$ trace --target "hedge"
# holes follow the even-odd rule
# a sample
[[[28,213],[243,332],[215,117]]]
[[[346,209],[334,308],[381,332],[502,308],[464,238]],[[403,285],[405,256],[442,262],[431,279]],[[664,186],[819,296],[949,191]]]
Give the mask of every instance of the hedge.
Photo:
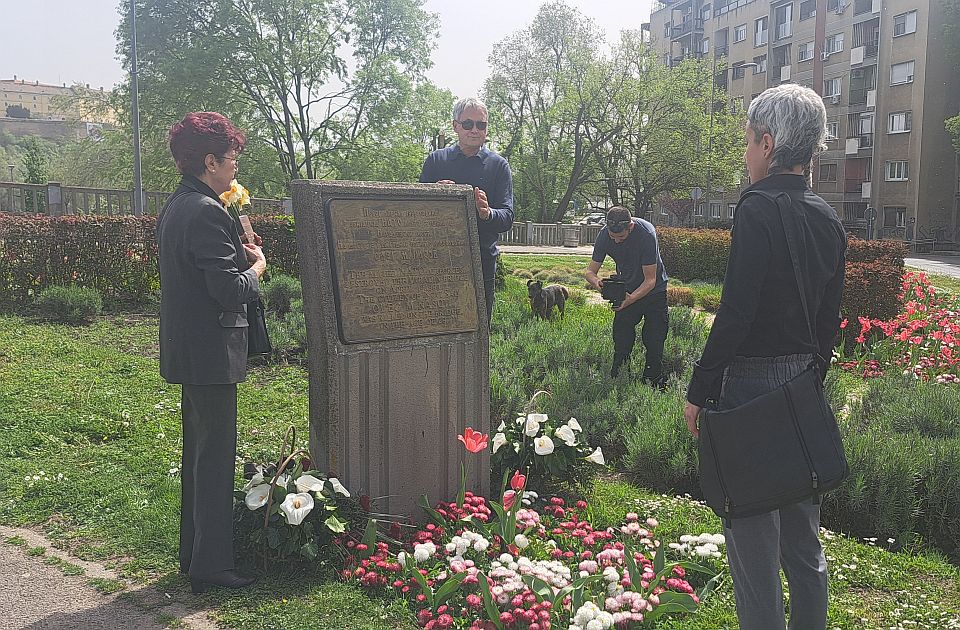
[[[109,305],[119,307],[139,305],[149,300],[158,291],[157,248],[155,240],[156,218],[123,216],[77,216],[55,217],[0,214],[0,304],[9,306],[32,303],[43,288],[59,285],[73,285],[97,289]],[[292,217],[267,217],[254,215],[250,217],[256,231],[263,236],[271,273],[298,274],[297,248]]]
[[[24,304],[33,300],[37,291],[49,285],[72,284],[96,288],[110,304],[122,306],[141,303],[158,289],[154,217],[59,217],[0,215],[0,303]],[[855,318],[860,315],[883,319],[891,317],[899,310],[899,283],[903,273],[903,256],[907,253],[901,243],[889,241],[865,241],[849,238],[847,279],[842,310],[844,317]],[[704,280],[719,281],[723,278],[730,246],[730,232],[722,230],[660,227],[658,231],[662,259],[670,276],[683,281]],[[263,237],[270,273],[299,274],[299,268],[293,218],[288,216],[271,217],[254,215],[250,217],[256,231]]]

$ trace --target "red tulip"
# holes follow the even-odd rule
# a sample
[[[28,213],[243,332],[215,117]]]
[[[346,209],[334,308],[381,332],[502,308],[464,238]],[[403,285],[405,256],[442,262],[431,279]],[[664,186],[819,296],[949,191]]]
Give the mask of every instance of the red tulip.
[[[486,448],[488,444],[488,435],[475,431],[470,426],[465,429],[464,435],[458,435],[458,439],[463,443],[468,451],[474,453],[480,452]]]
[[[507,490],[504,494],[503,498],[503,502],[504,508],[508,510],[512,507],[515,502],[517,494],[512,490]]]
[[[511,487],[514,491],[519,492],[523,490],[525,486],[526,477],[517,470],[511,479]]]

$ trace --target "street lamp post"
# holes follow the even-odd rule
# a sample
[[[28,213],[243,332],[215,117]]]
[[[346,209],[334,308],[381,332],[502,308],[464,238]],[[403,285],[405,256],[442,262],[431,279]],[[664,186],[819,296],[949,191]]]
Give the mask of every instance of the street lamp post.
[[[10,183],[14,182],[14,174],[15,166],[14,164],[10,164],[8,166],[10,176],[9,179]]]
[[[713,56],[711,76],[711,94],[709,106],[708,143],[708,168],[706,192],[708,196],[707,204],[709,204],[713,194],[712,181],[712,158],[713,136],[712,132],[714,119],[715,98],[717,71],[716,66],[717,54]],[[738,68],[755,68],[760,65],[753,62],[749,62],[733,66],[729,66],[723,69],[725,79],[728,71]]]

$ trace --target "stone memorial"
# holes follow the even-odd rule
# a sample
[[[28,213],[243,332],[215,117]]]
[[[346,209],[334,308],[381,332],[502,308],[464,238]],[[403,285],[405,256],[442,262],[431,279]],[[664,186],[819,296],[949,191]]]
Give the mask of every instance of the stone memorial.
[[[467,427],[489,433],[489,340],[479,254],[474,195],[469,186],[391,184],[362,182],[296,181],[291,183],[309,347],[311,452],[319,470],[334,472],[351,491],[373,498],[373,511],[424,519],[416,501],[425,493],[432,502],[453,499],[459,487],[461,461],[466,465],[467,489],[488,494],[489,450],[469,454],[457,437]]]

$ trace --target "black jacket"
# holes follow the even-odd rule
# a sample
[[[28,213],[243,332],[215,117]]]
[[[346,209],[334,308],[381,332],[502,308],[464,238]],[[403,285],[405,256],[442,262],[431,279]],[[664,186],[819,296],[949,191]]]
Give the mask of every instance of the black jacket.
[[[259,297],[259,280],[246,259],[236,223],[224,208],[212,189],[193,176],[185,176],[159,215],[157,225],[161,288],[160,341],[160,372],[168,382],[199,385],[236,383],[245,380],[247,360],[247,303]]]
[[[746,190],[738,206],[733,227],[731,248],[720,306],[702,356],[695,367],[686,398],[695,405],[704,406],[708,399],[718,400],[725,368],[735,356],[767,357],[810,353],[820,355],[828,366],[839,327],[841,298],[844,284],[846,235],[834,209],[809,189],[804,176],[784,174],[766,177]],[[751,190],[760,190],[775,195],[781,191],[791,194],[794,231],[800,242],[791,244],[798,250],[815,341],[810,338],[780,214],[775,203],[759,195],[746,193]]]

